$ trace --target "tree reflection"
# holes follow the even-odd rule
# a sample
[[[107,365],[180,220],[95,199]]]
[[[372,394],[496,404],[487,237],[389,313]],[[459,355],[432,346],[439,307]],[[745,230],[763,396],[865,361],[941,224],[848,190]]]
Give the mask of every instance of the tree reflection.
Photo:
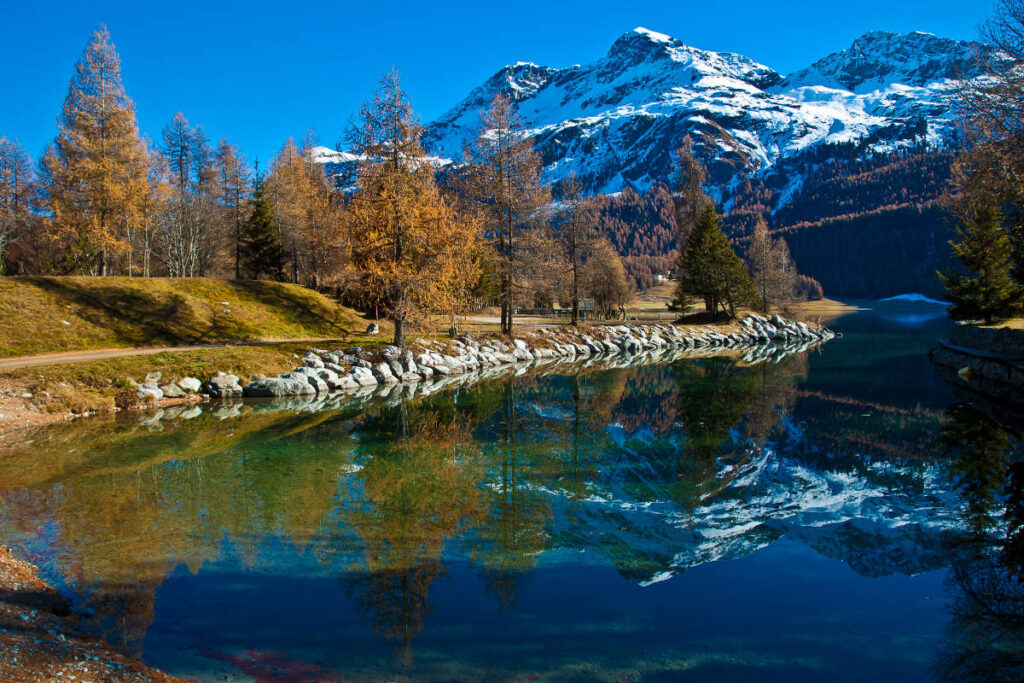
[[[470,419],[455,414],[446,417],[432,410],[430,404],[415,405],[403,404],[378,409],[358,430],[360,462],[365,463],[357,475],[358,485],[350,489],[351,498],[340,500],[339,512],[342,524],[357,537],[362,561],[345,575],[348,588],[359,607],[370,614],[373,628],[397,644],[397,654],[407,662],[411,659],[411,644],[423,627],[430,608],[428,588],[445,570],[441,555],[447,540],[481,523],[484,513],[479,448],[472,437]]]
[[[184,565],[195,574],[205,562],[220,557],[229,538],[245,564],[254,565],[259,540],[275,534],[299,545],[307,544],[329,507],[336,482],[324,474],[338,458],[345,459],[350,446],[344,439],[329,440],[330,445],[309,451],[298,434],[317,426],[323,439],[325,416],[283,414],[250,417],[233,424],[207,420],[182,424],[169,422],[159,434],[141,433],[123,429],[97,434],[97,440],[76,457],[80,473],[64,479],[55,488],[47,481],[0,495],[0,514],[13,529],[27,530],[50,524],[53,529],[52,554],[63,581],[80,593],[79,604],[96,633],[126,651],[139,655],[144,634],[154,618],[155,590],[176,567]]]
[[[365,621],[396,646],[397,656],[410,663],[413,643],[425,627],[431,610],[430,589],[449,567],[445,553],[467,558],[488,591],[505,610],[515,605],[542,555],[552,547],[598,549],[630,580],[648,578],[673,560],[668,536],[653,528],[649,544],[636,534],[619,506],[602,504],[617,496],[642,503],[678,501],[691,510],[718,485],[716,461],[735,445],[740,458],[752,456],[748,441],[767,439],[792,407],[795,383],[807,370],[801,358],[779,366],[747,367],[729,358],[677,362],[670,373],[659,367],[622,368],[489,383],[386,405],[375,403],[341,411],[261,413],[253,411],[229,420],[166,421],[156,434],[136,425],[88,434],[88,439],[58,445],[65,457],[30,467],[30,452],[18,457],[18,466],[0,468],[21,478],[0,495],[0,521],[6,533],[31,539],[41,527],[52,528],[52,559],[107,639],[137,653],[154,615],[155,593],[167,576],[182,566],[193,572],[228,553],[245,568],[258,567],[280,543],[313,555],[329,571],[338,572]]]
[[[677,476],[675,499],[692,510],[699,501],[703,485],[715,478],[717,459],[733,428],[739,425],[754,393],[755,383],[753,375],[733,359],[718,357],[697,362],[685,361],[675,365],[679,395],[678,416],[686,436],[686,448],[676,459]]]
[[[516,602],[523,580],[535,566],[538,556],[551,545],[548,527],[551,516],[549,503],[534,485],[543,461],[548,455],[547,433],[536,413],[521,415],[516,395],[517,383],[509,380],[500,387],[501,402],[495,425],[498,438],[487,454],[488,487],[486,516],[470,554],[471,561],[480,567],[488,591],[494,595],[503,607],[508,608]]]
[[[1021,573],[1021,521],[1024,517],[1021,463],[1011,463],[1015,435],[1005,426],[980,410],[967,404],[949,406],[940,442],[943,450],[952,458],[950,468],[964,502],[964,520],[968,534],[950,545],[951,567],[947,581],[951,596],[951,618],[945,643],[934,664],[937,677],[944,681],[1024,681],[1024,577]]]

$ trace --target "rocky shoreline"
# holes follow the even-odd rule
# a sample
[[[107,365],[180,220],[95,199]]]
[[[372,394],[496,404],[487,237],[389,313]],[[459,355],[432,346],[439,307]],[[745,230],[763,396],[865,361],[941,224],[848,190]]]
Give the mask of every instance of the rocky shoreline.
[[[14,556],[8,547],[0,546],[0,680],[12,682],[55,681],[114,681],[126,683],[173,683],[180,681],[116,651],[97,637],[87,634],[69,602],[53,587],[39,577],[37,567]]]
[[[667,324],[599,326],[583,329],[568,327],[531,329],[510,342],[495,338],[477,340],[466,334],[451,340],[415,339],[405,351],[389,345],[377,350],[352,347],[338,350],[310,349],[294,370],[274,377],[259,377],[244,385],[238,375],[217,373],[204,382],[188,377],[159,387],[157,375],[138,386],[138,399],[157,402],[167,396],[168,387],[175,397],[190,395],[214,399],[279,399],[270,405],[322,404],[343,398],[410,396],[431,393],[456,383],[476,382],[509,374],[521,374],[540,366],[585,365],[600,363],[609,367],[671,361],[683,357],[703,357],[733,351],[747,364],[781,360],[785,356],[807,350],[836,336],[829,329],[787,320],[777,315],[766,317],[750,314],[729,330],[708,326],[680,326]],[[202,412],[198,406],[182,406],[172,411],[187,418]]]

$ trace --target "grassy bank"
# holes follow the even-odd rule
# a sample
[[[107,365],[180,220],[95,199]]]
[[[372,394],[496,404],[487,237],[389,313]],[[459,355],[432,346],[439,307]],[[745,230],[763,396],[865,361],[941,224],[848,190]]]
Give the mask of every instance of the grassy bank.
[[[262,281],[237,281],[196,278],[0,277],[0,358],[89,349],[207,344],[265,339],[345,337],[364,332],[367,321],[354,312],[309,289],[295,285]]]
[[[187,376],[205,379],[217,371],[235,374],[246,379],[258,375],[276,375],[294,368],[298,363],[297,359],[311,347],[310,342],[281,342],[267,344],[215,347],[140,356],[129,356],[82,363],[64,363],[0,372],[0,430],[49,423],[75,414],[113,411],[120,395],[135,396],[135,390],[128,380],[140,381],[150,372],[159,371],[167,382]],[[381,341],[359,337],[348,337],[332,345],[356,343],[369,347]]]

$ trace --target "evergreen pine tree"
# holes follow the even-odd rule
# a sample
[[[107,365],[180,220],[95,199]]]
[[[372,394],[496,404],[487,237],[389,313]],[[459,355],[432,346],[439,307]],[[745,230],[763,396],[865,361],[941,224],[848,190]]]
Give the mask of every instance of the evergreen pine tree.
[[[986,324],[1020,314],[1024,307],[1024,288],[1011,277],[1013,263],[1010,239],[1003,226],[1003,214],[993,206],[984,206],[977,210],[957,232],[960,241],[950,243],[954,254],[963,266],[964,272],[939,273],[939,277],[946,289],[949,299],[954,303],[948,314],[955,319],[962,320],[983,319]]]
[[[751,302],[755,297],[753,285],[742,261],[732,248],[722,230],[720,220],[713,206],[708,204],[702,207],[695,220],[680,261],[682,276],[679,281],[675,301],[684,302],[688,294],[704,298],[708,312],[716,316],[720,307],[734,316],[737,307]]]
[[[262,175],[257,175],[254,182],[252,212],[243,228],[241,254],[247,274],[253,279],[259,279],[262,275],[275,279],[280,279],[282,270],[283,256],[279,232],[274,216],[275,212],[271,201],[266,195],[264,181]]]

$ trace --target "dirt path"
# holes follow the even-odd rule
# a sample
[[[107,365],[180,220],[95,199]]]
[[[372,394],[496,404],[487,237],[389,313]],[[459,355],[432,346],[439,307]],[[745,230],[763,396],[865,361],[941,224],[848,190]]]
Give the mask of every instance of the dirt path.
[[[43,355],[0,358],[0,371],[55,364],[83,362],[170,352],[188,351],[231,346],[256,346],[289,342],[310,343],[340,341],[333,338],[298,338],[296,339],[265,339],[231,343],[176,346],[116,348],[70,351]]]

